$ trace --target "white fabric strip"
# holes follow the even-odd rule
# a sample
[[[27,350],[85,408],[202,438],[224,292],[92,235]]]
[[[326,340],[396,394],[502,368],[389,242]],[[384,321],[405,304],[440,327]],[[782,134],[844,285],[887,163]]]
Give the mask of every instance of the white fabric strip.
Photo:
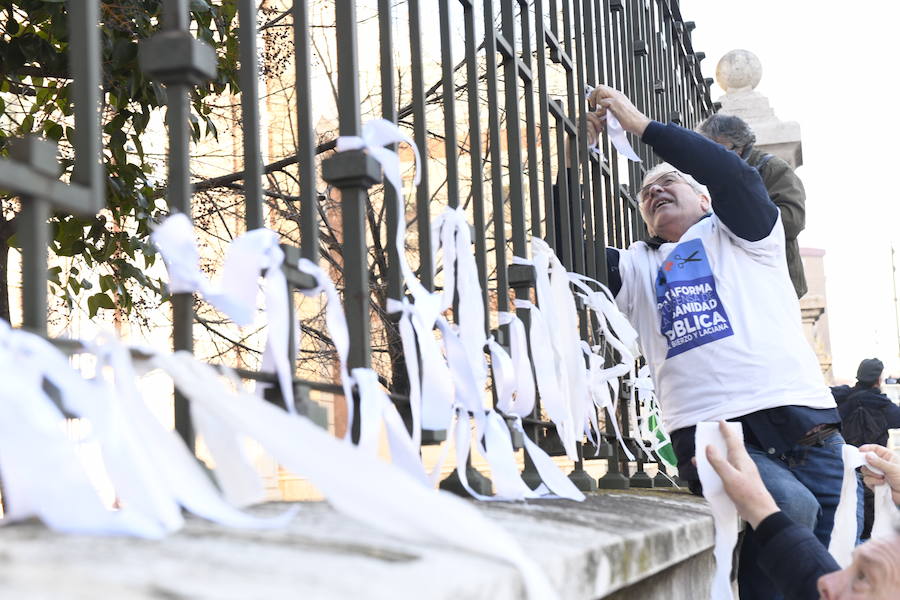
[[[306,297],[312,297],[324,293],[326,297],[326,324],[339,359],[341,383],[347,408],[347,436],[349,436],[353,423],[352,383],[347,367],[347,360],[349,352],[350,340],[348,327],[343,307],[334,284],[330,277],[317,265],[305,258],[298,260],[297,269],[314,277],[317,284],[316,288],[301,290]]]
[[[733,551],[737,540],[739,519],[737,509],[725,492],[722,482],[706,457],[706,447],[712,445],[719,451],[720,456],[727,457],[727,447],[716,422],[699,422],[696,429],[695,443],[698,474],[703,488],[703,495],[709,502],[714,520],[715,536],[714,556],[716,561],[716,569],[711,587],[710,600],[731,600],[733,596],[730,578]],[[726,423],[733,433],[743,444],[743,434],[740,423]]]
[[[514,396],[508,410],[502,409],[504,413],[525,417],[531,414],[535,405],[535,383],[531,361],[528,354],[528,341],[524,324],[515,313],[507,312],[498,312],[498,320],[501,325],[508,325],[510,352],[514,374]]]
[[[399,413],[382,388],[374,371],[367,368],[357,368],[352,370],[352,376],[358,387],[360,398],[361,413],[360,418],[360,449],[377,457],[382,423],[384,424],[391,452],[392,462],[426,486],[431,486],[420,458],[418,449],[413,443]]]
[[[617,151],[622,155],[632,161],[637,162],[641,162],[641,160],[635,152],[628,140],[624,130],[618,120],[612,112],[608,110],[606,114],[606,122],[607,130],[610,140]],[[594,152],[602,156],[602,153],[599,148],[599,141],[589,148]],[[595,88],[589,85],[585,85],[585,96],[588,98]]]
[[[565,450],[570,459],[577,461],[576,432],[569,404],[562,400],[567,391],[563,389],[556,355],[547,323],[541,310],[530,302],[522,299],[515,299],[515,307],[529,309],[531,315],[530,334],[531,348],[541,348],[543,351],[533,353],[534,371],[542,407],[556,427]]]
[[[102,502],[78,457],[75,445],[65,434],[64,418],[42,388],[43,374],[47,368],[63,368],[54,383],[62,394],[87,394],[86,402],[104,397],[103,391],[99,386],[85,381],[76,375],[71,378],[78,390],[59,388],[58,382],[69,377],[71,369],[63,357],[45,342],[21,331],[13,332],[4,321],[0,321],[0,369],[4,383],[0,388],[0,401],[5,409],[4,416],[0,421],[0,470],[4,482],[5,521],[14,522],[36,517],[53,530],[68,533],[111,535],[129,535],[155,539],[166,535],[167,529],[160,523],[147,517],[130,505],[112,512]],[[180,513],[172,516],[180,520]],[[105,433],[105,428],[94,435]]]
[[[840,500],[834,516],[834,523],[828,550],[842,568],[849,566],[852,561],[852,553],[857,537],[858,526],[857,517],[858,496],[857,491],[859,483],[856,472],[857,467],[866,466],[874,472],[881,474],[880,470],[868,464],[866,454],[861,452],[854,446],[846,444],[842,447],[842,454],[844,469]],[[875,488],[874,520],[871,534],[872,538],[893,534],[892,520],[897,510],[892,500],[889,485],[883,484]]]
[[[585,501],[585,496],[542,449],[526,435],[520,419],[516,423],[516,427],[523,437],[525,451],[532,461],[541,479],[550,492],[558,497],[578,501]]]
[[[235,431],[257,440],[276,461],[297,474],[308,478],[325,496],[330,504],[341,513],[383,531],[411,540],[443,543],[512,564],[522,575],[528,596],[532,600],[559,598],[539,565],[524,553],[518,544],[506,531],[487,519],[474,506],[451,494],[426,487],[403,471],[329,435],[304,417],[289,415],[256,397],[245,394],[232,395],[225,389],[215,371],[185,352],[174,356],[158,356],[159,363],[191,401],[203,403]]]
[[[258,229],[247,232],[230,242],[218,284],[211,283],[199,269],[199,257],[192,225],[189,218],[183,213],[174,213],[154,230],[151,237],[164,259],[169,275],[169,288],[172,293],[200,292],[207,301],[242,327],[252,323],[257,308],[258,280],[261,273],[265,273],[263,288],[266,303],[267,339],[263,362],[265,366],[271,362],[274,366],[288,411],[294,413],[293,375],[289,354],[288,296],[286,279],[282,270],[284,255],[278,244],[278,234],[268,229]]]

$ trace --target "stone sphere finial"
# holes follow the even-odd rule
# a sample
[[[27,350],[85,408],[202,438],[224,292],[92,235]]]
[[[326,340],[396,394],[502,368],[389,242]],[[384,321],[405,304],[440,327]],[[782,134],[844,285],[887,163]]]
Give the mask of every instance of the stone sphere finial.
[[[749,51],[741,49],[737,49],[728,52],[719,61],[716,68],[716,80],[720,87],[727,93],[754,89],[759,83],[762,75],[761,63],[756,55]]]

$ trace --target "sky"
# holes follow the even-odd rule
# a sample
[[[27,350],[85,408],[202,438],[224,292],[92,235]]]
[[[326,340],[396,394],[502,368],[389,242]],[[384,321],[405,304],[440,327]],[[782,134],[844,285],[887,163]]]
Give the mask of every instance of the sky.
[[[702,67],[705,77],[715,77],[716,64],[725,53],[736,48],[752,51],[762,62],[763,76],[756,90],[766,96],[779,119],[801,124],[803,164],[797,171],[807,190],[807,226],[799,238],[800,246],[825,249],[826,291],[835,379],[852,382],[860,359],[876,356],[886,363],[886,372],[900,374],[900,360],[891,254],[892,243],[897,250],[897,265],[900,270],[900,162],[893,152],[900,147],[900,126],[897,121],[898,70],[900,3],[895,0],[869,0],[855,4],[826,0],[681,0],[682,16],[697,23],[692,39],[695,50],[707,52]],[[724,92],[715,84],[711,93],[715,100]]]

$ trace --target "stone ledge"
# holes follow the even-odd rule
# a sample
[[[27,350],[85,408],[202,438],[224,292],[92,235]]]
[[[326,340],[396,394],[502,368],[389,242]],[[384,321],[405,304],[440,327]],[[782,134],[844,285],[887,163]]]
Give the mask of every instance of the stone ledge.
[[[455,549],[400,540],[344,518],[323,502],[302,503],[299,515],[287,529],[272,531],[229,530],[192,517],[182,531],[162,541],[58,535],[35,523],[0,528],[0,598],[72,600],[110,598],[121,600],[239,600],[286,598],[344,599],[354,597],[390,600],[410,598],[510,600],[524,598],[518,574],[511,566]],[[591,494],[585,503],[558,500],[521,503],[479,503],[479,507],[492,519],[508,530],[546,570],[563,599],[593,600],[662,576],[702,555],[687,575],[695,591],[708,583],[712,571],[708,553],[713,543],[712,521],[705,501],[677,491],[644,490]],[[271,503],[253,510],[260,514],[276,514],[285,506]],[[671,587],[663,597],[673,597]]]

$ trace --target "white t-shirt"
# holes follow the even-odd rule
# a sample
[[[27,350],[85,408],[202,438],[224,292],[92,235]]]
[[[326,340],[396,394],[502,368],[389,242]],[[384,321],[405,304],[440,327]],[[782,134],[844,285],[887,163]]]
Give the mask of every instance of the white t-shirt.
[[[784,233],[780,215],[768,237],[752,243],[733,234],[714,214],[693,225],[677,243],[667,243],[655,250],[643,242],[636,242],[626,251],[620,251],[621,289],[615,300],[637,331],[661,402],[663,424],[669,432],[707,420],[729,419],[764,409],[792,405],[821,408],[835,408],[834,399],[825,383],[816,357],[804,336],[798,302],[788,274],[785,256]]]

